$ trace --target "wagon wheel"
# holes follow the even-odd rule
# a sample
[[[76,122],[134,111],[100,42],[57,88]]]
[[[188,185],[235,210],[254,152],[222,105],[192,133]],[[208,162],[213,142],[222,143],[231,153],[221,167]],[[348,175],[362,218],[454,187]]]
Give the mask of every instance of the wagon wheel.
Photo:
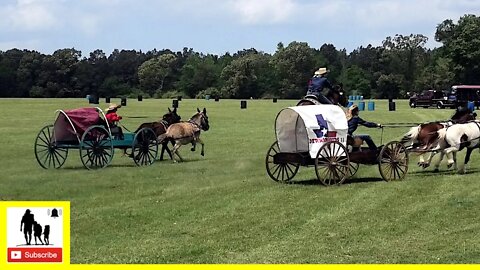
[[[383,147],[379,155],[379,170],[382,177],[385,181],[398,180],[402,180],[405,176],[408,170],[408,154],[406,149],[404,145],[396,141],[392,141]]]
[[[34,148],[35,156],[40,166],[45,169],[55,168],[56,169],[62,167],[66,160],[68,155],[68,148],[58,148],[55,143],[54,138],[54,130],[53,125],[47,125],[41,129],[36,138]]]
[[[267,172],[271,179],[275,181],[287,182],[291,180],[297,173],[301,164],[290,163],[286,163],[276,164],[274,162],[274,156],[280,152],[279,146],[277,141],[275,141],[268,150],[265,161],[266,167]]]
[[[114,153],[112,138],[107,130],[102,126],[91,126],[86,130],[82,136],[80,147],[80,157],[83,164],[87,169],[98,169],[103,168],[109,165],[113,157]]]
[[[355,175],[359,168],[359,164],[358,163],[350,162],[349,165],[349,171],[348,178],[353,177]]]
[[[344,145],[338,142],[327,142],[320,148],[317,154],[315,161],[315,168],[317,177],[321,182],[322,184],[327,185],[341,184],[349,175],[350,164],[347,150]]]
[[[155,133],[152,129],[148,128],[143,128],[136,133],[134,139],[132,149],[132,157],[137,166],[148,166],[152,164],[156,160],[158,153],[158,147],[157,138]]]

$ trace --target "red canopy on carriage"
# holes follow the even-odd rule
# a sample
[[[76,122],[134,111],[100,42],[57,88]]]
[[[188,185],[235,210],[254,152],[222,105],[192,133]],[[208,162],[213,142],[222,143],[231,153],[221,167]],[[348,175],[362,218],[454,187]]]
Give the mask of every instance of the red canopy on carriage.
[[[99,114],[102,111],[98,108],[86,107],[88,108],[82,108],[70,110],[58,110],[58,116],[54,124],[54,128],[55,140],[60,141],[79,141],[84,133],[88,127],[95,125],[103,125],[104,121]]]

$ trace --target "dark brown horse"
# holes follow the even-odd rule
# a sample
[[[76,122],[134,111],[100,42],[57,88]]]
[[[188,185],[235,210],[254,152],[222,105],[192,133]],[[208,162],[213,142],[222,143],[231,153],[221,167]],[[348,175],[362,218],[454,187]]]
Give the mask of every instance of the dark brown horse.
[[[428,167],[435,153],[430,151],[432,149],[438,144],[439,130],[457,123],[465,123],[476,119],[476,113],[464,108],[458,108],[453,116],[452,116],[450,121],[442,122],[435,122],[425,123],[415,127],[412,127],[409,132],[407,132],[401,140],[401,143],[419,153],[419,160],[418,165],[424,168]],[[425,162],[424,154],[429,153],[427,160]]]
[[[135,133],[139,131],[140,129],[145,128],[151,128],[155,133],[157,137],[165,133],[170,125],[180,122],[181,117],[177,113],[177,107],[172,111],[169,107],[168,110],[169,112],[163,115],[162,120],[154,122],[150,122],[141,124],[137,129]],[[175,141],[171,140],[166,140],[162,142],[162,149],[160,157],[160,160],[163,160],[163,155],[166,150],[171,159],[172,157],[172,153],[168,147],[168,142],[171,142],[173,146]]]
[[[297,103],[297,106],[311,105],[330,104],[339,105],[345,107],[346,107],[348,103],[348,99],[347,99],[345,94],[341,88],[340,86],[336,86],[332,89],[328,91],[326,96],[324,97],[327,99],[320,98],[320,99],[313,95],[308,95],[306,96],[301,100]]]

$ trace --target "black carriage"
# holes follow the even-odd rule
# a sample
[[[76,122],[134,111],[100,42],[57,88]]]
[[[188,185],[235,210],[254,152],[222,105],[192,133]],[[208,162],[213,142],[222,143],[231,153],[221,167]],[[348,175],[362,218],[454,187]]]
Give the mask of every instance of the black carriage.
[[[42,128],[35,139],[34,149],[36,160],[42,168],[49,169],[53,168],[57,169],[63,166],[67,158],[69,151],[73,149],[79,150],[80,158],[85,168],[90,169],[97,169],[107,167],[111,162],[114,155],[114,149],[131,150],[129,154],[137,166],[147,166],[152,164],[156,160],[158,152],[158,146],[155,133],[151,128],[142,128],[135,133],[129,132],[124,132],[123,135],[113,133],[103,112],[100,108],[90,108],[92,107],[69,110],[57,110],[55,113],[56,117],[55,122]]]
[[[347,136],[348,126],[344,111],[340,107],[333,105],[313,105],[309,106],[300,106],[285,108],[278,113],[275,122],[275,131],[277,140],[272,144],[267,153],[265,161],[267,173],[273,181],[287,182],[293,179],[301,166],[314,166],[317,178],[325,185],[341,184],[348,178],[353,176],[359,168],[359,164],[372,165],[378,165],[382,178],[387,181],[403,179],[408,171],[408,155],[404,146],[396,141],[389,142],[378,151],[365,148],[355,150],[347,144]]]

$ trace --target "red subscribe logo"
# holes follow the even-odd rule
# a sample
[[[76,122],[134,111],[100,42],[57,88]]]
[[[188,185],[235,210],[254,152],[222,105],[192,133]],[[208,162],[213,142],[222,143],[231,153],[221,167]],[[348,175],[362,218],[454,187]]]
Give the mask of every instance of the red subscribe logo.
[[[30,262],[34,263],[38,262],[53,263],[62,263],[62,248],[8,248],[8,263],[14,263],[18,262],[19,263]]]

